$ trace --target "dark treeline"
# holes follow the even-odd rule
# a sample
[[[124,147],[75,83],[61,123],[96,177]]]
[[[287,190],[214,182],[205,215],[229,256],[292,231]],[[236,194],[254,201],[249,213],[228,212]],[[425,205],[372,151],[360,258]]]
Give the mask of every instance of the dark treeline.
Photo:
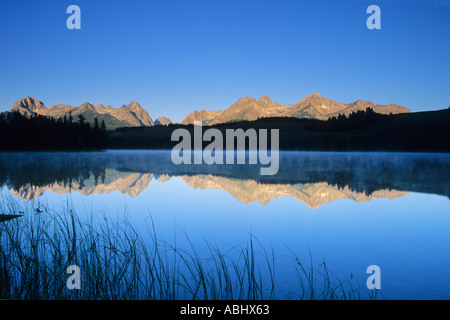
[[[343,114],[339,114],[339,116],[330,118],[327,120],[318,120],[314,122],[310,129],[314,131],[329,132],[349,132],[365,128],[368,124],[373,123],[379,121],[386,121],[394,118],[392,113],[389,115],[377,113],[370,107],[365,110],[361,110],[356,112],[353,112],[347,116]]]
[[[347,116],[343,115],[326,120],[287,118],[264,118],[253,121],[243,121],[226,123],[209,126],[203,126],[203,131],[213,127],[220,130],[224,138],[227,129],[256,129],[279,129],[279,150],[336,151],[391,151],[414,152],[450,152],[450,109],[434,111],[388,115],[379,114],[370,109],[355,112]],[[172,132],[176,129],[181,128],[188,130],[193,138],[193,125],[171,124],[173,125],[136,128],[121,128],[108,132],[108,148],[115,149],[172,149],[179,141],[171,141]],[[203,148],[210,143],[203,142]]]
[[[212,128],[218,129],[225,138],[226,129],[255,129],[258,133],[260,129],[279,129],[279,150],[355,151],[395,151],[418,152],[450,152],[450,109],[434,111],[389,115],[377,114],[370,107],[366,110],[355,112],[347,116],[343,115],[325,120],[289,118],[265,118],[252,121],[242,121],[204,126],[203,131]],[[57,119],[36,115],[30,117],[15,113],[2,113],[0,117],[0,150],[74,150],[72,151],[103,149],[171,149],[179,142],[170,140],[174,129],[182,128],[188,130],[193,137],[193,125],[172,124],[165,126],[160,125],[151,127],[129,127],[106,131],[104,121],[100,125],[96,118],[91,125],[81,114],[75,120],[70,116]],[[203,148],[210,143],[203,141]]]
[[[34,153],[24,154],[20,153],[0,154],[0,185],[17,190],[28,186],[41,187],[56,184],[66,187],[72,188],[75,184],[81,189],[85,186],[89,179],[93,179],[89,183],[95,186],[99,183],[104,183],[106,175],[103,161],[97,160],[98,156],[94,158],[90,154],[82,153],[74,153]]]
[[[0,114],[0,146],[0,150],[75,150],[73,151],[101,149],[106,146],[106,129],[104,121],[100,124],[95,117],[93,126],[87,122],[83,115],[79,115],[75,121],[71,115],[56,119],[36,114],[29,116],[20,114],[19,112],[9,112]]]

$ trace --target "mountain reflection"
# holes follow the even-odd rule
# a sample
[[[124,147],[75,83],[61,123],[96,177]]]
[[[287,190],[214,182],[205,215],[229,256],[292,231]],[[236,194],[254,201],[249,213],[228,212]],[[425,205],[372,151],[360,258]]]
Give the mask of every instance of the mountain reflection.
[[[337,153],[303,152],[299,153],[281,152],[280,157],[280,168],[278,174],[271,176],[260,176],[258,165],[174,165],[170,159],[170,152],[159,151],[110,151],[94,153],[5,153],[0,155],[0,184],[12,190],[14,194],[26,200],[36,199],[47,190],[61,194],[77,191],[84,195],[109,193],[116,190],[136,198],[145,189],[153,179],[163,183],[175,176],[180,177],[191,188],[224,190],[242,203],[251,203],[257,201],[264,206],[277,197],[292,197],[314,209],[329,202],[343,198],[347,198],[358,202],[369,201],[376,198],[387,198],[392,199],[404,196],[409,192],[432,193],[449,197],[450,191],[450,156],[445,154],[357,153]]]

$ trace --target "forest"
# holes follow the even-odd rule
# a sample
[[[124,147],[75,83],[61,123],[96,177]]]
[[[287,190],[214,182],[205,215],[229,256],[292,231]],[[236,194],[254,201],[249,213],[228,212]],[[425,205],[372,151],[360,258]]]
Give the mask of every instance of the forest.
[[[279,150],[328,151],[390,151],[413,152],[450,152],[450,108],[444,110],[398,114],[378,114],[369,108],[346,115],[340,115],[326,120],[290,118],[263,118],[253,121],[236,121],[208,126],[203,126],[203,130],[215,127],[224,134],[227,129],[279,129]],[[0,134],[4,138],[0,140],[0,151],[84,151],[108,149],[171,149],[179,142],[171,140],[172,132],[178,128],[185,128],[193,135],[194,125],[171,124],[148,127],[123,127],[108,131],[103,120],[100,124],[96,118],[93,123],[88,123],[81,113],[75,121],[71,115],[56,119],[39,115],[23,115],[17,112],[0,113]]]
[[[282,117],[276,118],[263,118],[253,121],[237,121],[209,126],[203,126],[203,131],[212,128],[219,129],[224,136],[227,129],[241,129],[246,130],[250,128],[257,129],[279,129],[279,150],[325,151],[369,151],[434,152],[450,152],[450,109],[443,110],[389,115],[375,113],[372,108],[324,120]],[[193,125],[170,124],[166,126],[120,128],[107,132],[107,148],[114,149],[172,149],[179,141],[171,141],[171,133],[178,128],[185,128],[193,135]]]
[[[0,146],[0,150],[5,150],[18,151],[22,150],[39,151],[77,151],[100,150],[106,148],[106,127],[103,120],[100,124],[95,117],[93,125],[87,121],[81,113],[75,122],[71,114],[57,119],[35,114],[30,116],[24,115],[18,112],[5,112],[0,114]]]

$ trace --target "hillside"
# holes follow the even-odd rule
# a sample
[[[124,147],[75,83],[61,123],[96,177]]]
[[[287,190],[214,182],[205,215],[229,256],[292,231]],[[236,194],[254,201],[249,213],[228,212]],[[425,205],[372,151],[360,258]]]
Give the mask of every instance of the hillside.
[[[56,118],[68,117],[72,116],[75,122],[78,120],[78,116],[81,115],[85,118],[87,122],[93,123],[95,117],[99,122],[104,121],[108,128],[140,126],[152,126],[155,124],[146,110],[138,103],[134,101],[119,108],[114,108],[109,105],[106,106],[101,104],[96,105],[86,102],[78,107],[68,105],[58,104],[48,108],[40,101],[32,97],[27,97],[14,103],[10,111],[12,112],[17,111],[23,114],[33,115],[36,114]]]
[[[206,111],[206,110],[191,112],[182,122],[182,124],[192,124],[196,121],[202,121],[208,125],[238,121],[247,120],[251,121],[259,118],[278,117],[287,117],[304,118],[325,120],[340,114],[347,115],[370,107],[376,112],[382,114],[388,114],[409,113],[410,110],[402,106],[394,104],[386,105],[375,104],[369,101],[360,100],[347,104],[337,102],[322,96],[315,92],[314,93],[292,105],[285,105],[274,102],[270,97],[264,95],[258,100],[251,97],[240,98],[235,104],[222,111]]]

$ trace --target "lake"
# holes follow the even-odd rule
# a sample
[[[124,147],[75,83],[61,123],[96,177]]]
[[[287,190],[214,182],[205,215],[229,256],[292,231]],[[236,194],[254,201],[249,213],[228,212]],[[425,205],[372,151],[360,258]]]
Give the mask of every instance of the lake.
[[[261,176],[258,165],[176,165],[171,162],[169,151],[138,151],[111,150],[104,152],[78,153],[0,153],[0,176],[2,209],[13,208],[9,213],[29,215],[25,208],[40,212],[47,208],[59,208],[69,205],[82,217],[109,217],[120,220],[126,218],[146,240],[149,225],[154,224],[158,239],[188,250],[194,247],[201,255],[208,251],[208,243],[224,251],[246,246],[252,237],[258,261],[264,266],[266,254],[274,255],[275,299],[296,299],[299,295],[299,280],[295,272],[296,258],[309,266],[311,258],[314,266],[319,266],[324,260],[334,279],[356,281],[366,290],[367,268],[372,265],[380,266],[381,273],[381,288],[376,295],[380,299],[450,299],[450,154],[302,152],[280,152],[279,172],[272,176]],[[13,220],[19,224],[23,216]]]

